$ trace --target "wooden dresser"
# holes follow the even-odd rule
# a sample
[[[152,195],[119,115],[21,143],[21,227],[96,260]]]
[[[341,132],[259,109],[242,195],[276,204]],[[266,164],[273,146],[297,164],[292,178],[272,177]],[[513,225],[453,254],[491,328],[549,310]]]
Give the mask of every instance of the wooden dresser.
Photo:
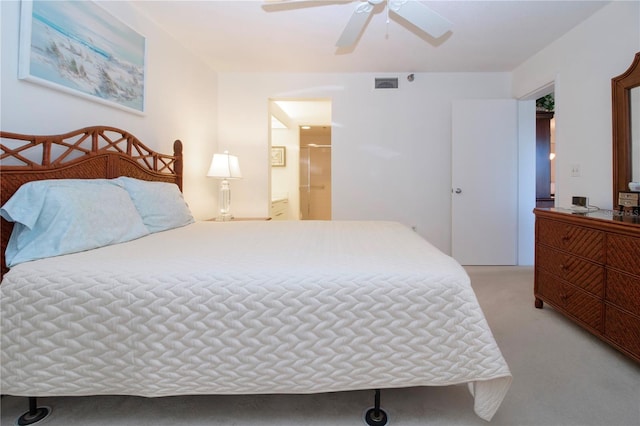
[[[630,357],[640,362],[640,218],[611,211],[605,211],[586,214],[573,214],[569,211],[554,209],[533,209],[536,217],[535,230],[535,307],[542,308],[545,302]]]

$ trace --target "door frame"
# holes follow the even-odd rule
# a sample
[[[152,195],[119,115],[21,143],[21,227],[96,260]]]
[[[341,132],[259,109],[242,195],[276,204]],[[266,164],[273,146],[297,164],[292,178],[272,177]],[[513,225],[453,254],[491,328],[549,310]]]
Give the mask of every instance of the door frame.
[[[270,206],[273,195],[273,169],[270,163],[270,156],[271,148],[274,144],[272,138],[273,128],[271,124],[271,117],[275,116],[286,126],[290,133],[289,146],[286,151],[287,158],[286,163],[291,181],[288,186],[289,206],[289,219],[298,219],[300,207],[299,184],[300,138],[300,126],[305,125],[332,125],[331,115],[332,99],[315,97],[309,98],[297,97],[291,98],[285,97],[268,98],[268,117],[269,121],[268,136],[268,153],[269,169],[268,186]],[[295,107],[298,102],[301,106],[300,110]]]
[[[535,219],[533,212],[536,202],[536,169],[535,164],[536,150],[536,99],[551,93],[557,93],[556,88],[557,82],[554,80],[543,85],[518,99],[518,265],[525,265],[529,266],[534,264],[535,242]],[[556,151],[558,146],[558,116],[557,111],[553,114],[556,122]],[[556,195],[558,191],[558,183],[556,178]],[[553,166],[557,168],[557,160]]]

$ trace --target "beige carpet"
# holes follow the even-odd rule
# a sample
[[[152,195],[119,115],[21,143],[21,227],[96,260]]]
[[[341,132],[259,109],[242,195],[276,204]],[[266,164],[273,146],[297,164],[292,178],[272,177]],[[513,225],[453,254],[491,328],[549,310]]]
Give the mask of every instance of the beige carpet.
[[[467,267],[474,287],[489,323],[514,376],[513,384],[498,412],[489,424],[509,426],[640,426],[640,364],[627,358],[556,313],[552,308],[535,309],[533,305],[533,269],[529,267]],[[150,399],[118,396],[102,397],[42,398],[38,402],[53,408],[51,416],[39,424],[46,425],[120,426],[239,425],[363,425],[362,414],[373,402],[373,390],[314,395],[200,396]],[[382,405],[390,415],[390,425],[399,426],[427,425],[431,426],[474,425],[488,425],[474,414],[472,399],[465,385],[437,388],[411,388],[382,391]],[[9,426],[27,409],[27,399],[5,396],[1,402],[1,424]]]

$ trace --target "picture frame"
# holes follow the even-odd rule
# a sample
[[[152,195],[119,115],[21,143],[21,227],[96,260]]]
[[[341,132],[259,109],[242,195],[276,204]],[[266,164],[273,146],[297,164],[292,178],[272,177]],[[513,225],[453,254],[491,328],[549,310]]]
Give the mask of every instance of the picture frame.
[[[272,146],[271,151],[271,167],[286,167],[286,146]]]
[[[18,78],[137,114],[144,114],[145,108],[146,48],[146,38],[92,1],[55,2],[22,0],[21,4],[19,46]]]

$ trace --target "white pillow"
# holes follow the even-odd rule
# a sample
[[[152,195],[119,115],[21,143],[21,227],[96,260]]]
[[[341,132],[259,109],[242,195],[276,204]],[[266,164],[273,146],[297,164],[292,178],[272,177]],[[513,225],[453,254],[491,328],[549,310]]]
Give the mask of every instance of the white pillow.
[[[153,181],[146,181],[128,177],[118,177],[115,181],[122,183],[127,191],[149,231],[153,233],[184,226],[194,222],[194,218],[177,185],[172,183]]]
[[[112,180],[102,179],[55,179],[29,182],[21,186],[0,210],[0,215],[7,220],[15,223],[5,254],[6,263],[9,267],[31,260],[83,251],[139,238],[149,233],[127,192],[122,186]]]

